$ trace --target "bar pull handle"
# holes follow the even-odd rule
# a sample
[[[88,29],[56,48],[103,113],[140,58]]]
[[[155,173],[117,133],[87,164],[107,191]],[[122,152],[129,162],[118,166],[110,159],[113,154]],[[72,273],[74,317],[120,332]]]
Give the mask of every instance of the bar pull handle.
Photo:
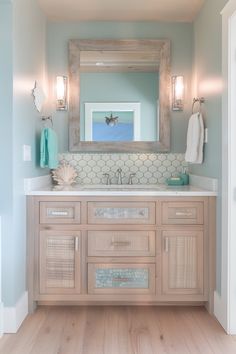
[[[190,212],[176,212],[176,216],[183,216],[188,217],[194,215]]]
[[[77,237],[79,236],[75,237],[75,251],[78,252],[79,250],[79,237]]]
[[[124,246],[122,247],[128,246],[132,243],[128,241],[114,241],[110,243],[112,244],[110,245],[117,247],[122,246],[120,247]]]
[[[121,277],[116,277],[112,278],[112,281],[115,282],[126,282],[126,283],[130,281],[130,279],[129,278]]]
[[[51,216],[68,216],[69,214],[69,212],[67,211],[52,211],[48,214]]]

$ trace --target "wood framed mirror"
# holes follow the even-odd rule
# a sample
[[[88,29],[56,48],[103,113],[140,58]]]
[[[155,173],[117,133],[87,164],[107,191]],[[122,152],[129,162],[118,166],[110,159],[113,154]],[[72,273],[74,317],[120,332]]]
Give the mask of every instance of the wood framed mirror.
[[[170,66],[170,40],[69,40],[69,151],[74,152],[128,152],[132,153],[155,152],[168,152],[170,148],[170,89],[171,85]],[[153,136],[142,136],[136,141],[124,137],[120,140],[110,141],[110,137],[116,134],[105,136],[103,141],[97,141],[90,138],[90,142],[85,140],[85,136],[92,136],[91,132],[87,135],[84,128],[87,126],[84,105],[92,102],[109,104],[117,102],[118,106],[122,103],[139,103],[141,107],[140,117],[141,125],[138,129],[142,132],[149,130]],[[120,73],[116,78],[116,83],[120,82],[120,74],[123,80],[124,72],[128,72],[129,80],[125,79],[129,86],[135,85],[135,90],[143,91],[145,96],[149,90],[152,97],[152,109],[154,109],[153,119],[148,113],[144,114],[144,103],[140,103],[140,99],[126,99],[125,83],[120,90],[124,95],[117,98],[115,94],[118,90],[108,85],[108,92],[114,95],[104,99],[100,94],[103,90],[99,86],[105,83],[104,76],[100,76],[100,80],[95,80],[88,90],[96,92],[92,96],[82,97],[82,90],[89,82],[93,72],[103,74]],[[105,128],[107,123],[113,120],[114,115],[119,116],[119,112],[115,111],[108,112],[104,110],[103,114],[106,121],[99,121],[102,112],[96,112],[98,117],[89,117],[90,121],[94,122],[94,131],[96,123],[100,130],[102,122]],[[129,130],[131,136],[136,127],[126,124],[122,132]],[[122,112],[120,122],[126,123],[125,112]],[[142,86],[137,89],[137,75]],[[148,78],[141,76],[145,73],[149,74]],[[89,78],[84,75],[89,72]],[[129,122],[133,120],[129,115]],[[151,101],[149,96],[146,101]],[[152,84],[148,82],[151,78]],[[136,80],[134,85],[133,79]]]

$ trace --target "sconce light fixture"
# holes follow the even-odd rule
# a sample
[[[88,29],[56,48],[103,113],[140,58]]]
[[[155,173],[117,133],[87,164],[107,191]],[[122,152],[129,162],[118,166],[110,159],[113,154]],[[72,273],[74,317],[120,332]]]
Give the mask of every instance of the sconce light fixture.
[[[67,82],[67,77],[65,76],[57,76],[56,79],[56,109],[59,111],[63,111],[67,110],[68,106],[67,101],[67,91],[68,87]]]
[[[173,76],[172,79],[172,110],[175,111],[181,111],[183,110],[184,102],[184,77],[182,76]]]

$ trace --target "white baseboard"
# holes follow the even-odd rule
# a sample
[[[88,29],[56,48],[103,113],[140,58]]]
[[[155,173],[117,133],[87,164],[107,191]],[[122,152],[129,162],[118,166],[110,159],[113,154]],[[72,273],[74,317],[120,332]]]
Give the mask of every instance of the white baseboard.
[[[227,309],[225,308],[225,304],[222,299],[222,298],[216,290],[214,293],[214,314],[217,319],[226,332],[229,334],[228,332],[227,317]]]
[[[3,332],[6,333],[16,333],[24,320],[27,317],[28,313],[28,292],[25,292],[22,296],[18,301],[14,307],[5,307],[3,313]]]

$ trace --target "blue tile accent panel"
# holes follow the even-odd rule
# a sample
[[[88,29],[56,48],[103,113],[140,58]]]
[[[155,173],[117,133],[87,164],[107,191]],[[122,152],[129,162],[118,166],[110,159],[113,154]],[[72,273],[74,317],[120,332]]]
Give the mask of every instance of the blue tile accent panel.
[[[96,269],[95,278],[95,288],[122,288],[145,289],[149,289],[149,273],[148,269],[142,269],[124,268],[126,269],[120,268],[111,268],[107,269]]]

